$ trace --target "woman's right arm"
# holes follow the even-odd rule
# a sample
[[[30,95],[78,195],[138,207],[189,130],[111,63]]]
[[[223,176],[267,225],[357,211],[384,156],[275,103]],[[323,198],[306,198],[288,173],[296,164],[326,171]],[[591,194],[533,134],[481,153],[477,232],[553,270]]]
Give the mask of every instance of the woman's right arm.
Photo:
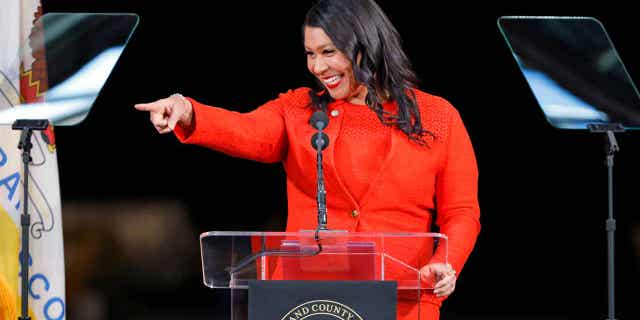
[[[300,89],[283,94],[278,98],[270,101],[250,113],[240,113],[216,107],[207,106],[192,99],[188,99],[177,94],[151,103],[134,105],[137,110],[150,112],[150,120],[158,132],[162,134],[173,131],[181,142],[204,146],[232,156],[263,162],[277,162],[283,159],[286,150],[287,142],[285,126],[283,115],[283,106],[292,103],[292,96],[300,95]]]

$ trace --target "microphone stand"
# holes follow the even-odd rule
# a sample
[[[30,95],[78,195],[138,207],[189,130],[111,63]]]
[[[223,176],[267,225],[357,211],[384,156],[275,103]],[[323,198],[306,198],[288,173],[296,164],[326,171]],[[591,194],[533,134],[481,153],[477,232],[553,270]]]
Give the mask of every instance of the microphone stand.
[[[322,245],[320,239],[320,231],[328,231],[327,224],[326,188],[323,175],[322,152],[329,144],[329,138],[322,130],[328,126],[329,119],[325,112],[321,111],[315,111],[311,117],[310,123],[313,128],[317,129],[317,131],[311,138],[311,145],[316,151],[317,191],[316,195],[318,223],[314,238],[318,246],[317,255],[322,251]]]
[[[317,191],[318,219],[318,230],[327,230],[327,219],[326,196],[326,192],[324,180],[323,175],[323,167],[322,163],[323,159],[322,155],[322,151],[328,144],[328,137],[322,131],[320,128],[317,133],[313,135],[312,139],[316,148],[317,158]]]
[[[318,250],[315,254],[322,252],[322,244],[320,241],[320,231],[324,231],[328,230],[327,225],[326,189],[323,176],[322,151],[328,146],[329,142],[328,136],[322,131],[322,126],[318,126],[318,132],[312,136],[312,145],[315,147],[317,155],[317,161],[316,165],[317,171],[317,193],[316,197],[318,210],[318,224],[314,238],[318,246]]]
[[[33,130],[43,130],[47,128],[49,124],[48,120],[17,119],[12,125],[12,130],[22,130],[18,147],[22,150],[23,174],[23,212],[20,219],[21,227],[22,250],[21,253],[21,289],[22,294],[21,307],[21,316],[17,319],[22,320],[30,320],[28,313],[28,301],[29,293],[28,288],[29,272],[28,268],[29,254],[29,235],[28,233],[31,222],[30,216],[28,210],[28,193],[29,171],[29,164],[32,159],[30,153],[32,146],[31,139]]]

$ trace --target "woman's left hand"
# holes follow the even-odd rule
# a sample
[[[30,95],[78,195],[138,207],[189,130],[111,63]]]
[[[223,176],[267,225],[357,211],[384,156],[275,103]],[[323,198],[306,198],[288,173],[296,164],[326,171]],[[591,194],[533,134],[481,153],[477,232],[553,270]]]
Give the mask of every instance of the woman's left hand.
[[[423,280],[427,281],[430,279],[435,282],[433,289],[434,294],[439,297],[448,296],[455,290],[456,281],[457,279],[456,272],[450,264],[438,263],[432,263],[425,266],[420,269],[420,275]]]

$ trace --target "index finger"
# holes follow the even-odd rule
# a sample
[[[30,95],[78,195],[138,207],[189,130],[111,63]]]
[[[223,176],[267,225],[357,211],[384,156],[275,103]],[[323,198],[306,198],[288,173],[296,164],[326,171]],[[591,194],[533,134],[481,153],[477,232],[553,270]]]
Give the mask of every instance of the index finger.
[[[168,104],[165,98],[157,101],[149,103],[142,103],[134,105],[135,109],[139,110],[140,111],[144,111],[157,112],[163,110]]]

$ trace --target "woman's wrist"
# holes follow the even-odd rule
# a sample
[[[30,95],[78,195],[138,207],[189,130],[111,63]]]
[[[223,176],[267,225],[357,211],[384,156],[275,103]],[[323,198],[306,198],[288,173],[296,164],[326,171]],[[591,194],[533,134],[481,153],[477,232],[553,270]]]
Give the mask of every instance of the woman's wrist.
[[[176,93],[171,96],[178,99],[179,103],[184,110],[178,122],[182,126],[186,128],[192,127],[193,123],[193,108],[191,102],[187,99],[180,93]]]

